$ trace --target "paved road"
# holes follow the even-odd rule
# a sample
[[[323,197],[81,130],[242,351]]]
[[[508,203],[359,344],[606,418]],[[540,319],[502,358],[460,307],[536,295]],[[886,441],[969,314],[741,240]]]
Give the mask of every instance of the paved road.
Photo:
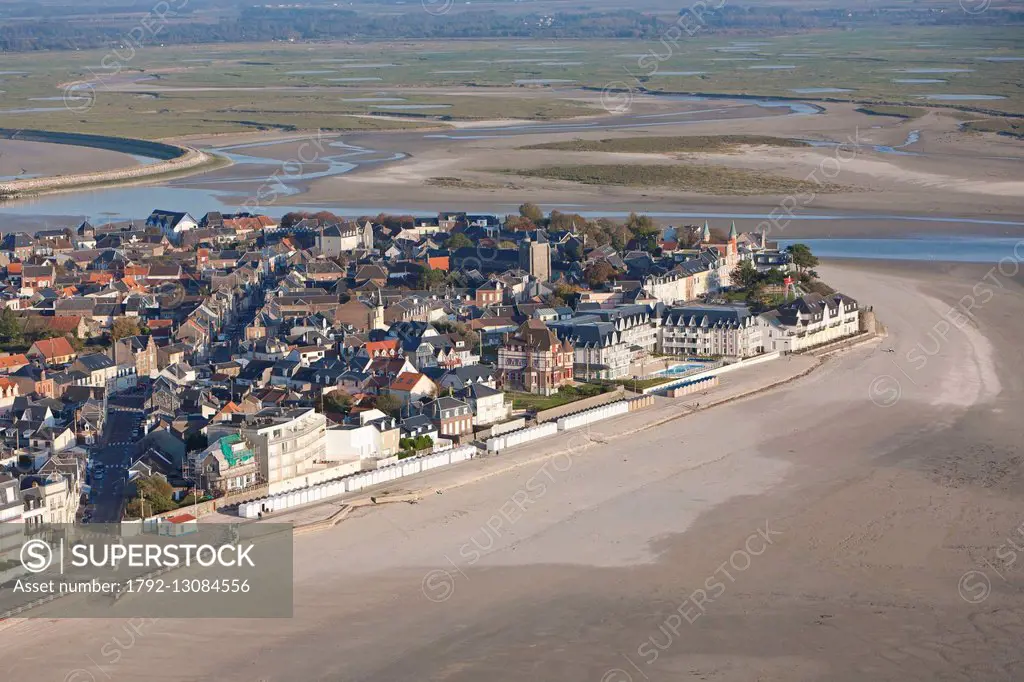
[[[131,463],[129,458],[139,451],[138,438],[132,435],[138,427],[143,417],[142,412],[111,409],[109,412],[101,446],[93,451],[91,458],[93,462],[93,477],[91,481],[94,507],[91,523],[115,523],[120,522],[125,501],[123,497],[125,484],[126,466]],[[102,464],[105,472],[101,478],[96,478],[97,464]]]

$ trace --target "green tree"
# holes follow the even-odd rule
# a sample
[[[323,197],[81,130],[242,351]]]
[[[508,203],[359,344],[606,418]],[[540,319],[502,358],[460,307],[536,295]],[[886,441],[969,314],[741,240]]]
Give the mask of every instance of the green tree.
[[[16,343],[21,341],[23,337],[23,329],[20,318],[9,308],[4,307],[0,313],[0,342],[7,343]]]
[[[540,224],[544,219],[544,214],[542,209],[534,203],[527,202],[519,206],[519,215],[529,220],[535,224]]]
[[[747,297],[747,303],[757,311],[765,310],[771,307],[775,301],[775,296],[767,291],[761,283],[756,283],[749,291]]]
[[[391,416],[395,417],[399,417],[403,404],[399,398],[389,394],[384,394],[377,397],[375,406],[379,410]]]
[[[446,275],[445,271],[439,269],[424,268],[420,273],[418,280],[418,289],[430,290],[444,283]]]
[[[444,245],[449,250],[455,250],[459,248],[472,247],[473,243],[464,233],[453,233],[446,241]]]
[[[138,518],[151,516],[176,509],[178,505],[173,499],[173,489],[166,480],[158,476],[142,477],[135,481],[136,495],[127,505],[128,515]]]
[[[761,277],[750,260],[742,260],[734,269],[731,274],[731,278],[734,284],[744,289],[751,289],[760,281]]]
[[[818,258],[813,255],[810,248],[806,244],[799,243],[788,246],[786,250],[790,255],[794,264],[801,273],[809,269],[816,267],[819,263]]]

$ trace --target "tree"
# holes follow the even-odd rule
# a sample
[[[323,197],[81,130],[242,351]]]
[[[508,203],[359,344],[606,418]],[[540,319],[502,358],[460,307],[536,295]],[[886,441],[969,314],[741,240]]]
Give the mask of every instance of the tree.
[[[535,223],[528,218],[522,216],[508,215],[505,220],[505,229],[512,231],[526,231],[535,229],[536,227]]]
[[[447,240],[444,245],[448,250],[453,251],[459,248],[472,247],[474,242],[462,233],[453,233]]]
[[[14,311],[5,307],[0,312],[0,342],[5,343],[16,343],[21,341],[23,336],[23,330],[21,321]]]
[[[401,400],[394,396],[389,394],[385,394],[377,397],[375,406],[379,410],[391,416],[395,417],[399,417],[403,405]]]
[[[430,290],[444,282],[446,275],[445,271],[439,269],[425,268],[420,273],[418,280],[418,288],[426,290]]]
[[[818,258],[813,255],[809,247],[806,244],[799,243],[788,246],[786,250],[790,255],[794,264],[801,273],[806,270],[816,267],[819,263]]]
[[[178,508],[178,504],[173,499],[173,489],[165,479],[159,476],[141,477],[135,483],[137,494],[127,505],[129,515],[139,518],[157,515]]]
[[[461,340],[469,348],[474,348],[479,344],[480,340],[479,335],[465,323],[459,322],[440,321],[432,324],[437,331],[455,336],[457,340]]]
[[[744,289],[751,289],[760,281],[761,277],[750,260],[742,260],[734,269],[731,274],[732,282]]]
[[[589,266],[584,272],[584,279],[591,288],[595,288],[599,287],[616,275],[615,269],[606,261],[602,260]]]
[[[111,337],[116,341],[122,338],[133,336],[141,334],[141,328],[137,320],[126,317],[120,317],[115,320],[111,329]]]
[[[535,224],[540,224],[544,219],[544,214],[542,209],[534,203],[527,202],[519,206],[519,215],[529,220]]]
[[[774,295],[766,291],[765,287],[761,284],[757,282],[749,291],[747,297],[747,303],[756,310],[764,310],[772,306],[775,300]]]
[[[341,390],[336,390],[324,395],[322,401],[322,407],[324,412],[330,412],[346,414],[350,411],[353,401],[352,396],[346,392]]]

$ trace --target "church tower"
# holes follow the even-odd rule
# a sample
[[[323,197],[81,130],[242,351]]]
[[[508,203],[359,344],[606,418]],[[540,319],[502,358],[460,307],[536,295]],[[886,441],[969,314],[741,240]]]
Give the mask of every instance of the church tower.
[[[385,330],[389,327],[385,324],[384,313],[384,305],[380,289],[377,289],[376,298],[368,315],[368,326],[370,330],[378,329]]]

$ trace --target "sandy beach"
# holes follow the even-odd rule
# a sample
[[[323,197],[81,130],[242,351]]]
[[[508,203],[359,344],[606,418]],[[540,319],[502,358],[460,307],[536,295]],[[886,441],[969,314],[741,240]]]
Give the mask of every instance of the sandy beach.
[[[367,510],[326,531],[300,536],[295,543],[295,617],[289,620],[155,621],[132,635],[127,618],[96,621],[29,621],[3,631],[8,646],[23,653],[7,671],[13,680],[34,674],[44,680],[357,680],[364,681],[549,679],[618,682],[696,677],[719,680],[1010,680],[1024,674],[1018,651],[1024,624],[1024,599],[1016,557],[1003,551],[1024,516],[1018,455],[1024,277],[984,266],[900,265],[900,269],[860,263],[820,267],[824,277],[852,296],[872,305],[890,328],[888,339],[835,357],[814,373],[775,391],[695,414],[616,440],[445,492],[413,505],[398,504]],[[949,314],[949,307],[967,295],[976,298],[969,319]],[[516,498],[523,503],[511,520],[493,522]],[[117,662],[100,651],[116,640]]]

